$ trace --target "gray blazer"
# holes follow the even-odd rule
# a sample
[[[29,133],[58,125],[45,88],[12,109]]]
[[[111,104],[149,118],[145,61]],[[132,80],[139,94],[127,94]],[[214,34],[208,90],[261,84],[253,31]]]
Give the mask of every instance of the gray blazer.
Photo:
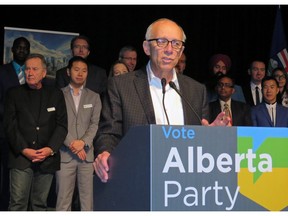
[[[103,97],[103,106],[101,114],[101,119],[95,143],[95,147],[96,153],[100,153],[104,151],[108,151],[110,152],[114,149],[121,139],[132,126],[156,124],[154,109],[149,87],[147,72],[145,67],[140,69],[120,76],[113,77],[108,80],[107,94]],[[193,106],[193,108],[199,117],[209,119],[208,117],[209,110],[206,95],[207,97],[206,89],[204,85],[185,75],[177,75],[180,91],[185,99]],[[182,100],[184,115],[184,119],[185,125],[200,125],[201,122],[184,100]]]
[[[71,94],[69,85],[62,89],[65,99],[67,109],[68,123],[68,133],[64,142],[64,145],[60,148],[61,156],[61,162],[68,162],[75,158],[78,158],[78,156],[74,154],[69,150],[69,146],[72,141],[76,139],[80,139],[85,142],[86,158],[86,162],[93,162],[94,158],[93,140],[95,136],[98,129],[98,125],[99,121],[100,113],[102,106],[99,94],[92,91],[87,88],[83,89],[77,114],[73,99]]]

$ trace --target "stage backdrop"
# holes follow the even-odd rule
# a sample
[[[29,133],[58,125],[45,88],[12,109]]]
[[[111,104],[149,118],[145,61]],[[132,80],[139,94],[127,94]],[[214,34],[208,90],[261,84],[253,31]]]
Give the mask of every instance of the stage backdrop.
[[[22,36],[26,38],[30,41],[31,47],[31,53],[38,53],[43,54],[47,62],[48,69],[47,74],[48,77],[55,77],[56,71],[61,68],[67,65],[69,60],[71,57],[70,40],[74,37],[80,34],[79,33],[63,32],[53,31],[49,31],[34,29],[19,28],[9,27],[4,27],[4,44],[3,63],[5,64],[10,62],[13,58],[11,50],[13,43],[14,39]]]

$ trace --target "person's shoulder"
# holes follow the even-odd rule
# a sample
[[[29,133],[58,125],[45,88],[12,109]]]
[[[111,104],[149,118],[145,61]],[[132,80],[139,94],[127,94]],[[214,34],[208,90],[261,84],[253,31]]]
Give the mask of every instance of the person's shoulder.
[[[288,107],[283,106],[283,105],[278,103],[277,106],[279,106],[280,109],[286,112],[288,112]]]
[[[6,71],[10,68],[13,69],[13,65],[11,61],[10,63],[5,63],[7,64],[0,65],[0,72],[5,71]]]
[[[101,72],[105,72],[106,74],[106,70],[104,68],[94,64],[90,63],[89,62],[88,68],[89,66],[89,70],[94,71]]]
[[[24,92],[27,88],[27,86],[25,85],[15,85],[17,86],[13,86],[7,89],[7,94],[18,94],[20,92]]]
[[[59,94],[59,93],[62,94],[62,90],[54,86],[46,85],[48,86],[44,85],[42,86],[44,87],[42,87],[44,91],[48,91],[47,92]]]
[[[67,69],[67,66],[66,66],[64,67],[63,67],[57,70],[56,73],[57,74],[61,74],[66,73]]]
[[[190,77],[184,74],[180,74],[182,75],[178,75],[177,78],[179,82],[185,83],[191,87],[195,87],[193,86],[200,87],[204,87],[206,86],[202,83],[201,83],[193,78]]]
[[[254,113],[259,113],[259,110],[261,110],[265,108],[266,108],[265,103],[260,103],[260,104],[253,106],[251,106],[251,111],[256,112]]]
[[[219,104],[218,98],[217,100],[216,100],[209,102],[209,106],[214,106]]]
[[[99,96],[100,97],[99,93],[97,93],[93,91],[86,87],[82,90],[85,91],[86,91],[87,95],[93,97],[98,97]]]
[[[244,109],[251,109],[251,106],[248,104],[241,101],[236,100],[232,99],[231,98],[231,103]]]

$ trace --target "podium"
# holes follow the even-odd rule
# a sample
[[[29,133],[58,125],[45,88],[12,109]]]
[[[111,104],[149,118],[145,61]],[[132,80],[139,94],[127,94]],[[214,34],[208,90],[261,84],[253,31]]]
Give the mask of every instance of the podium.
[[[288,211],[288,128],[248,127],[221,127],[149,125],[131,128],[109,157],[110,170],[108,183],[102,183],[96,175],[94,178],[94,211],[101,211]]]

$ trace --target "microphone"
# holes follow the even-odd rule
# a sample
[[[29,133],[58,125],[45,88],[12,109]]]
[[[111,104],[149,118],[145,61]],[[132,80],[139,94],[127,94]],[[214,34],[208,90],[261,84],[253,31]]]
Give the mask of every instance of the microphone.
[[[198,119],[200,123],[200,125],[202,125],[202,121],[198,114],[197,114],[195,110],[192,106],[188,101],[186,98],[185,99],[179,90],[178,90],[174,82],[172,81],[170,81],[169,84],[170,87],[174,89],[181,98],[182,99],[183,99],[192,111],[196,116]]]
[[[167,82],[165,78],[162,78],[161,81],[162,87],[162,91],[163,95],[164,95],[166,91],[165,90],[166,82]]]
[[[162,90],[163,98],[162,99],[162,103],[164,111],[168,125],[170,125],[169,119],[167,114],[165,104],[164,105],[165,94],[166,90],[165,92],[166,81],[167,82],[165,78],[162,78],[161,80]]]

